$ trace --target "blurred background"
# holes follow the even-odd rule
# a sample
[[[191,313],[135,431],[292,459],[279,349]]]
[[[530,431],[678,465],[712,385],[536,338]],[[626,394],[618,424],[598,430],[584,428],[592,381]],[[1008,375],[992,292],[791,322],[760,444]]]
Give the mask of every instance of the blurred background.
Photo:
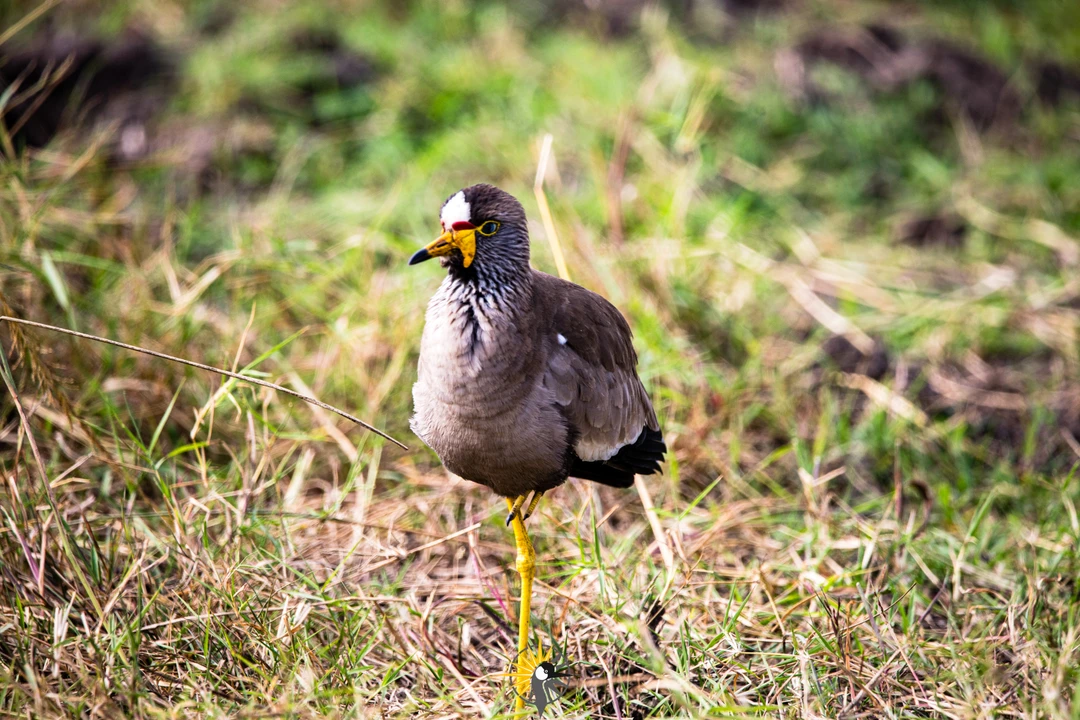
[[[551,242],[561,245],[573,280],[610,298],[631,320],[642,369],[672,452],[648,499],[572,482],[546,499],[532,525],[541,560],[536,618],[573,646],[584,685],[563,708],[589,716],[990,717],[996,707],[1024,717],[1075,717],[1080,608],[1076,578],[1080,389],[1080,3],[1062,1],[680,0],[533,0],[529,2],[10,0],[0,5],[0,284],[4,313],[96,334],[277,382],[361,416],[410,446],[406,452],[335,416],[282,395],[92,342],[6,325],[1,333],[10,369],[0,444],[0,710],[11,715],[153,715],[252,712],[305,716],[467,716],[509,712],[503,672],[512,646],[513,549],[495,495],[447,475],[407,427],[424,306],[442,277],[435,264],[407,268],[408,255],[434,237],[441,201],[462,186],[491,181],[519,197],[532,220],[533,265],[554,274]],[[552,225],[541,223],[537,192],[551,205]]]

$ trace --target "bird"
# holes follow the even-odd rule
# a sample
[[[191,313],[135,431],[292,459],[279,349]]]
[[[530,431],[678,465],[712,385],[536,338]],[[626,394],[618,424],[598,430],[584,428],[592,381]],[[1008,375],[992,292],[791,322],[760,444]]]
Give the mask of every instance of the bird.
[[[545,653],[542,648],[535,654],[522,660],[515,675],[514,688],[516,695],[521,697],[524,702],[535,706],[540,717],[544,716],[547,706],[560,698],[567,688],[566,679],[569,675],[564,666],[565,659],[557,646],[552,645]]]
[[[456,191],[442,205],[439,217],[442,233],[410,258],[410,266],[438,257],[447,274],[427,306],[413,393],[412,430],[454,475],[486,486],[505,499],[517,549],[516,567],[522,584],[518,621],[518,663],[528,648],[532,585],[535,574],[535,553],[524,524],[543,495],[572,477],[616,488],[631,488],[637,475],[659,474],[667,449],[652,402],[637,373],[637,358],[628,321],[612,303],[590,290],[533,268],[530,263],[530,240],[525,210],[516,197],[492,185],[481,183]]]

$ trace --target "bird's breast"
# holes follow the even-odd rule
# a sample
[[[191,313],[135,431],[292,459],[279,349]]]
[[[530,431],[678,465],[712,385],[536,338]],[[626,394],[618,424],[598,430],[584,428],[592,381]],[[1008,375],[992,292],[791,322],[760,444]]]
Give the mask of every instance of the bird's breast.
[[[419,380],[413,388],[415,412],[410,425],[416,434],[435,451],[447,469],[463,478],[484,484],[506,496],[516,496],[532,489],[550,489],[566,478],[565,457],[569,440],[567,425],[541,387],[515,404],[494,406],[473,400],[465,404],[446,402]]]
[[[542,384],[542,359],[527,331],[513,317],[494,312],[480,304],[436,302],[437,296],[429,307],[421,348],[417,381],[413,388],[414,404],[413,430],[435,451],[449,470],[465,478],[486,484],[506,495],[514,494],[520,482],[547,483],[561,481],[568,432],[549,390]]]
[[[428,310],[422,339],[418,371],[419,380],[431,394],[444,403],[458,407],[464,411],[475,406],[477,412],[487,415],[505,409],[520,401],[531,390],[531,379],[539,375],[533,368],[537,362],[528,331],[515,314],[504,312],[477,298],[444,297],[441,292],[433,298]]]

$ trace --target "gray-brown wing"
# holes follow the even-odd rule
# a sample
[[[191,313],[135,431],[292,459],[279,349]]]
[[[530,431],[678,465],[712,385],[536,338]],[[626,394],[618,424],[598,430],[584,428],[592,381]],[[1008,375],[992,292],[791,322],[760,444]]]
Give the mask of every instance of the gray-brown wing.
[[[658,432],[659,426],[649,398],[636,372],[637,357],[632,344],[630,327],[620,312],[604,298],[577,285],[538,273],[537,310],[546,314],[546,329],[556,337],[543,380],[577,433],[574,451],[582,461],[606,461],[643,435],[646,428]]]

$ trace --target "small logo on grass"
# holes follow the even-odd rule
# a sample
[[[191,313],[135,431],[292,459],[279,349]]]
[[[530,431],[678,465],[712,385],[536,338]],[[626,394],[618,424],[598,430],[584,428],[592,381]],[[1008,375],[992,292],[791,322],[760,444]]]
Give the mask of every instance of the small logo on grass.
[[[567,686],[565,679],[568,675],[567,671],[570,665],[561,650],[553,642],[545,653],[542,647],[536,652],[526,649],[518,653],[516,667],[512,673],[514,690],[526,703],[536,707],[538,714],[543,718],[546,708],[566,692]]]

